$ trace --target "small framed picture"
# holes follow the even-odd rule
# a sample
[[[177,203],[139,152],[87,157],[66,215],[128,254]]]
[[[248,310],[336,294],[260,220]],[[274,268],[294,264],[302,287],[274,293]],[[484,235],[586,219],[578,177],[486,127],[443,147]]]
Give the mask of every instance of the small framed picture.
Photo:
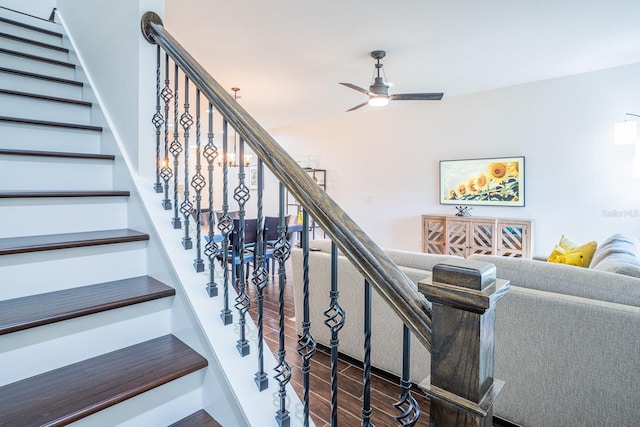
[[[501,158],[469,159],[465,160],[446,160],[440,161],[440,203],[455,205],[479,205],[512,206],[521,207],[525,205],[525,184],[524,157],[503,157]]]
[[[256,166],[251,166],[248,171],[249,189],[252,190],[257,190],[258,188],[258,171]]]

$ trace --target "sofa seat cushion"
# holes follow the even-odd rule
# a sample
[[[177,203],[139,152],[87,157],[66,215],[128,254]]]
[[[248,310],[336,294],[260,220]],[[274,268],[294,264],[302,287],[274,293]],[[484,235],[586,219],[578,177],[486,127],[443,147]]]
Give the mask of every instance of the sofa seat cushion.
[[[602,271],[534,260],[486,255],[472,255],[469,259],[492,263],[496,266],[497,278],[510,280],[512,285],[532,289],[622,304],[640,307],[640,279],[623,275]]]

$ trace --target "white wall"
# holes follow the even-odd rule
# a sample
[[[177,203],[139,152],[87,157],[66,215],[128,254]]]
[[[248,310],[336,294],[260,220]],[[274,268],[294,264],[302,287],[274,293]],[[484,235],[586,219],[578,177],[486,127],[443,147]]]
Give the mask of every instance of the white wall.
[[[634,146],[613,146],[613,126],[627,112],[640,113],[640,63],[627,66],[456,97],[445,98],[440,102],[398,102],[388,108],[347,113],[333,119],[272,130],[275,138],[289,150],[296,159],[310,159],[314,166],[328,169],[328,191],[355,221],[382,246],[416,250],[421,248],[420,215],[426,213],[455,214],[454,206],[439,205],[439,160],[513,156],[526,156],[526,206],[521,208],[476,206],[471,211],[472,216],[491,216],[535,219],[534,255],[546,256],[563,233],[580,243],[592,240],[601,241],[614,232],[624,232],[640,236],[640,179],[631,179],[631,158],[634,154]],[[620,217],[610,216],[612,211],[628,215]]]
[[[48,19],[52,11],[56,4],[56,0],[2,0],[0,3],[1,6],[28,14],[44,19]]]
[[[164,0],[91,0],[58,0],[58,12],[77,48],[77,53],[85,65],[85,71],[92,83],[97,97],[103,102],[105,110],[112,122],[114,131],[120,138],[134,167],[141,175],[152,175],[154,171],[154,157],[145,155],[150,151],[144,146],[150,144],[155,147],[155,128],[150,124],[155,105],[155,64],[156,48],[145,41],[140,30],[140,19],[144,12],[151,10],[164,16]]]

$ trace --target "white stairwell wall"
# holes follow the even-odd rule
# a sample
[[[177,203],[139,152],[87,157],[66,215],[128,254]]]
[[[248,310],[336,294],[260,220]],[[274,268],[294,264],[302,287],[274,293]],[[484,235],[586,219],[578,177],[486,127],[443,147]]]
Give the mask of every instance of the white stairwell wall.
[[[159,0],[91,0],[58,0],[59,17],[69,32],[80,61],[98,97],[96,101],[105,108],[106,118],[91,123],[111,127],[113,134],[103,136],[103,140],[118,146],[127,153],[115,163],[114,182],[124,178],[128,189],[136,184],[144,203],[129,203],[129,227],[150,233],[151,239],[148,260],[149,274],[173,287],[184,291],[185,299],[179,301],[186,311],[195,315],[204,337],[194,329],[194,322],[187,317],[174,317],[173,330],[176,335],[209,359],[209,372],[215,372],[215,379],[204,383],[205,408],[211,410],[211,415],[224,414],[229,420],[219,419],[222,425],[276,426],[275,413],[278,408],[277,383],[273,378],[276,361],[265,344],[264,368],[269,378],[269,388],[261,393],[253,381],[257,368],[256,331],[251,318],[247,319],[252,354],[243,358],[239,357],[235,345],[238,335],[236,324],[222,327],[219,316],[222,305],[222,298],[208,298],[204,288],[207,272],[196,275],[191,265],[195,256],[193,251],[183,251],[181,245],[181,232],[171,229],[167,213],[160,208],[161,196],[151,191],[155,172],[155,129],[151,124],[151,117],[155,111],[156,48],[143,39],[140,30],[140,18],[144,12],[151,10],[163,16],[164,2]],[[302,425],[302,405],[291,385],[287,385],[287,397],[292,426]],[[234,291],[230,290],[230,303],[233,307]],[[134,173],[133,182],[129,171],[127,165]],[[209,358],[209,348],[213,350],[214,356]],[[233,320],[237,322],[237,312]]]
[[[89,144],[82,132],[18,125],[1,126],[0,134],[3,148],[116,154],[115,162],[92,160],[87,163],[76,159],[48,158],[38,161],[29,156],[0,156],[0,190],[130,190],[131,197],[98,198],[0,199],[0,237],[10,237],[108,229],[129,228],[150,234],[151,241],[0,256],[0,300],[148,274],[176,288],[176,296],[1,336],[0,338],[0,386],[84,359],[170,333],[174,334],[209,360],[208,368],[162,386],[75,423],[80,426],[147,426],[166,425],[202,408],[208,409],[224,426],[247,425],[227,386],[174,273],[142,204],[118,141],[89,86],[63,94],[55,92],[61,85],[48,82],[28,83],[24,77],[4,75],[0,83],[2,88],[81,99],[95,103],[89,114],[58,110],[52,118],[49,101],[19,99],[20,108],[3,110],[2,115],[104,126],[103,135],[91,134]],[[62,26],[0,10],[1,16],[61,32]],[[50,66],[39,67],[25,59],[13,62],[15,68],[46,74]],[[74,54],[67,60],[79,65],[69,78],[89,83]],[[0,5],[25,11],[23,2],[13,5],[1,0]],[[71,48],[70,40],[65,37],[61,45]],[[129,140],[137,146],[138,135]],[[130,95],[137,100],[137,90]]]

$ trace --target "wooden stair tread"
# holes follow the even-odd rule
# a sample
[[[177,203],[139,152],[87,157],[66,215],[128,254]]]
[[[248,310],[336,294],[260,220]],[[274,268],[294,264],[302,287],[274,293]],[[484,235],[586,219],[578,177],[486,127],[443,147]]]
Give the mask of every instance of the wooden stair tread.
[[[31,156],[56,157],[65,158],[90,159],[103,160],[114,160],[116,155],[106,154],[78,153],[70,152],[41,151],[37,150],[6,149],[0,149],[0,155],[8,155]]]
[[[169,427],[222,427],[209,413],[204,410],[200,410],[180,420],[175,423],[170,425]]]
[[[87,107],[91,107],[93,103],[85,101],[70,99],[68,98],[54,97],[46,95],[17,91],[5,89],[0,89],[0,94],[24,97],[41,100],[54,102],[72,104]]]
[[[0,191],[0,199],[5,198],[50,198],[83,197],[130,197],[130,191]]]
[[[173,335],[167,335],[70,365],[10,384],[0,388],[0,425],[59,426],[75,421],[207,366],[207,360],[193,350]]]
[[[0,37],[23,43],[29,44],[40,47],[65,53],[67,53],[70,51],[66,48],[34,40],[27,38],[21,37],[11,34],[0,32]]]
[[[30,60],[41,62],[63,67],[75,69],[76,68],[75,64],[64,61],[57,60],[45,57],[30,54],[18,51],[8,49],[0,48],[0,54],[3,54],[15,56]]]
[[[107,230],[86,232],[44,235],[28,236],[0,239],[0,255],[6,255],[15,254],[82,247],[109,244],[123,243],[148,240],[149,235],[130,229],[117,229],[115,230]]]
[[[39,326],[118,308],[134,304],[175,295],[174,289],[148,276],[137,277],[62,290],[8,300],[0,301],[0,335],[6,334]]]
[[[56,83],[71,85],[80,87],[85,86],[83,82],[67,79],[46,75],[19,70],[4,67],[0,67],[0,72],[23,76],[24,77],[33,78],[37,79],[50,81]]]
[[[49,30],[35,26],[27,24],[4,17],[0,17],[0,22],[4,22],[12,25],[28,29],[34,31],[49,35],[60,38],[64,37],[61,33]]]
[[[70,123],[54,122],[48,121],[19,118],[12,117],[0,116],[0,122],[6,122],[20,124],[55,127],[72,129],[94,131],[101,132],[103,127]]]

